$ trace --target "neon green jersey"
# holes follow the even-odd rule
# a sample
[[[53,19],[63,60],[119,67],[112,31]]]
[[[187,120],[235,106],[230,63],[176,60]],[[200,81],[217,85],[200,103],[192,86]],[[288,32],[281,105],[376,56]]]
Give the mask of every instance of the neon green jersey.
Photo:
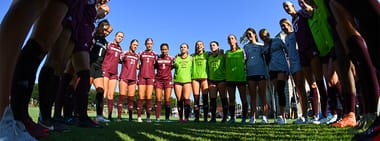
[[[226,81],[243,82],[247,81],[246,80],[245,63],[244,57],[244,53],[242,49],[239,49],[234,52],[233,52],[230,50],[229,49],[226,53],[226,58],[225,65],[226,73],[225,75]]]
[[[313,16],[308,21],[309,26],[313,36],[315,42],[318,49],[320,53],[320,56],[324,56],[328,54],[333,46],[334,46],[334,40],[332,36],[332,29],[329,23],[328,24],[328,19],[330,15],[325,3],[323,0],[314,0],[314,1],[317,6],[314,10]]]
[[[174,66],[175,70],[174,75],[174,82],[182,83],[186,83],[191,82],[192,63],[192,59],[193,60],[191,56],[189,56],[184,59],[183,59],[179,56],[178,55],[175,59]]]
[[[214,80],[218,81],[225,80],[225,59],[223,55],[219,54],[216,56],[210,55],[208,58],[208,72],[209,80]]]
[[[194,54],[193,58],[192,73],[192,79],[208,78],[207,72],[208,70],[207,64],[207,60],[208,56],[206,52],[203,52],[203,53],[199,55],[200,54]]]

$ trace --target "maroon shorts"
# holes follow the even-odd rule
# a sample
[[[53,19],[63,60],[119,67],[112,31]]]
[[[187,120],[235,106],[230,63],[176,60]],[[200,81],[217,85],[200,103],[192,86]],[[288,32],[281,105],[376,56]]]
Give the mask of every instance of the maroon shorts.
[[[103,72],[103,76],[109,78],[109,80],[117,80],[118,79],[118,75],[113,73],[107,72]]]
[[[172,80],[161,80],[157,79],[155,82],[155,87],[158,88],[162,89],[167,88],[173,88],[173,84]]]
[[[138,85],[154,85],[155,79],[153,78],[139,78],[138,81]]]
[[[125,84],[126,82],[128,86],[131,85],[133,85],[137,83],[136,80],[132,80],[122,79],[120,77],[120,80],[125,82]]]
[[[216,87],[219,83],[224,82],[224,80],[208,80],[208,86],[211,87]]]

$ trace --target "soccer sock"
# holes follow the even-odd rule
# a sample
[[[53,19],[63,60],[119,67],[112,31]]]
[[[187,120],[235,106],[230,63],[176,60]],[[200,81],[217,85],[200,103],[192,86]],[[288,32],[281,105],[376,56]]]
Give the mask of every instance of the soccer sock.
[[[349,45],[351,52],[350,56],[354,58],[354,61],[358,61],[355,66],[357,68],[361,68],[356,70],[359,72],[357,73],[359,78],[359,84],[361,88],[363,96],[365,99],[365,103],[367,108],[367,112],[372,113],[378,112],[377,111],[377,103],[379,96],[379,86],[377,78],[374,67],[369,55],[366,44],[364,40],[361,36],[352,36],[346,41],[348,46]]]
[[[103,114],[103,100],[104,92],[103,88],[98,88],[97,91],[95,100],[96,106],[96,112],[98,116],[102,116]],[[125,96],[124,97],[125,99]]]
[[[87,115],[88,99],[88,92],[90,88],[90,74],[89,70],[83,70],[85,71],[81,71],[77,72],[77,76],[79,80],[78,80],[76,88],[75,93],[78,97],[79,98],[77,102],[78,102],[77,107],[78,105],[78,112],[80,120],[81,119],[85,119],[89,116]]]
[[[39,82],[39,102],[40,115],[42,120],[49,120],[51,119],[52,107],[56,97],[58,86],[59,81],[59,77],[54,74],[54,69],[50,67],[46,66],[43,66],[41,69],[38,82]]]
[[[63,106],[65,102],[65,99],[67,96],[69,84],[72,78],[72,75],[68,74],[69,73],[65,73],[60,76],[59,84],[55,101],[54,108],[54,117],[57,118],[61,116]]]
[[[211,118],[212,119],[216,119],[216,98],[211,98],[210,103]]]
[[[152,99],[147,99],[147,103],[146,107],[147,105],[146,109],[147,111],[146,110],[147,116],[147,118],[150,118],[151,113],[152,109]]]
[[[227,98],[223,98],[221,99],[222,103],[223,115],[223,119],[227,119],[228,109],[229,105],[228,104],[228,99]]]
[[[156,101],[156,107],[155,111],[156,115],[156,119],[160,119],[160,114],[162,101]]]
[[[126,95],[120,95],[119,98],[118,105],[117,109],[118,107],[117,112],[118,110],[118,118],[121,118],[123,107],[125,101]]]
[[[318,117],[318,95],[317,88],[311,88],[310,91],[310,93],[312,97],[312,109],[315,117]]]
[[[248,110],[248,103],[242,103],[242,118],[247,118]]]
[[[30,38],[22,49],[18,59],[14,73],[12,84],[11,93],[11,107],[14,114],[15,119],[21,120],[28,117],[28,105],[31,97],[35,82],[36,77],[36,73],[39,66],[46,53],[36,41]]]
[[[194,95],[194,112],[195,120],[199,120],[199,97],[201,96],[197,95]]]
[[[108,99],[107,105],[108,107],[108,119],[112,119],[112,114],[113,110],[114,100],[112,99]]]
[[[129,117],[130,121],[132,118],[134,103],[134,97],[132,96],[128,96],[128,109]]]
[[[137,109],[137,113],[138,117],[141,117],[142,112],[143,100],[144,99],[138,99]]]
[[[181,120],[183,120],[183,100],[181,99],[179,100],[177,100],[177,106],[179,118]]]
[[[320,96],[320,100],[321,106],[322,114],[326,119],[328,112],[328,96],[325,85],[324,86],[324,81],[322,80],[317,80],[316,82],[319,92]]]
[[[231,118],[231,119],[235,119],[235,105],[229,105],[229,110]]]
[[[171,112],[171,108],[170,101],[166,101],[165,104],[165,119],[169,119],[170,114]]]
[[[185,110],[185,119],[189,119],[190,109],[190,99],[186,99],[184,100]]]
[[[336,86],[328,87],[327,91],[328,89],[328,96],[330,100],[330,109],[332,114],[335,115],[337,114],[337,109],[336,111],[337,107],[336,109],[337,105],[337,90],[338,92],[337,87],[338,86],[334,85]]]
[[[72,117],[73,115],[74,108],[75,102],[73,95],[74,93],[74,89],[73,85],[69,85],[67,88],[65,93],[63,93],[64,95],[64,100],[63,109],[64,117],[67,118]]]
[[[203,109],[204,113],[204,121],[207,121],[208,117],[209,108],[208,101],[208,94],[202,94]]]

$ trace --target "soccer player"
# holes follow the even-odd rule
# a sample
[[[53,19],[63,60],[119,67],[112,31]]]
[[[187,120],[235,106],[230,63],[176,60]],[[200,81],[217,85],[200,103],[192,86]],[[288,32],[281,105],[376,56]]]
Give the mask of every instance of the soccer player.
[[[219,93],[222,102],[223,116],[222,123],[227,123],[228,106],[227,93],[226,89],[225,76],[225,55],[223,54],[223,50],[219,48],[219,43],[216,41],[211,41],[210,44],[210,48],[211,52],[209,55],[207,64],[208,66],[208,75],[209,81],[208,81],[210,97],[210,104],[211,118],[210,122],[214,123],[215,121],[216,123],[216,116],[217,94]]]
[[[179,118],[179,122],[188,122],[189,118],[190,110],[190,96],[192,88],[191,87],[191,77],[192,61],[193,61],[191,56],[189,56],[188,51],[189,47],[187,43],[182,43],[180,46],[180,54],[175,58],[174,65],[175,70],[174,75],[174,87],[177,100],[177,105]],[[184,112],[185,118],[183,118],[183,108],[186,111]]]
[[[204,43],[201,41],[197,41],[195,44],[195,52],[192,56],[193,58],[192,73],[192,86],[194,98],[194,106],[195,122],[199,122],[199,114],[200,109],[199,104],[200,91],[202,91],[202,99],[204,115],[204,121],[207,122],[209,108],[208,107],[208,84],[207,80],[208,76],[207,72],[208,68],[207,63],[208,54],[205,52]]]
[[[122,67],[120,75],[119,90],[120,94],[118,104],[118,121],[121,121],[121,115],[124,102],[126,95],[128,96],[128,104],[129,122],[133,121],[132,115],[134,103],[134,99],[136,91],[136,82],[137,70],[139,65],[138,60],[139,62],[139,57],[137,53],[136,52],[137,49],[139,44],[138,40],[134,39],[130,42],[129,50],[125,52],[121,55]]]
[[[143,101],[145,100],[145,95],[146,97],[146,111],[147,117],[146,122],[151,122],[150,115],[151,115],[152,105],[152,95],[154,86],[155,76],[154,65],[156,61],[157,57],[156,53],[153,50],[153,39],[148,37],[145,41],[145,43],[146,49],[140,53],[139,54],[140,60],[140,64],[138,78],[138,93],[139,95],[137,109],[138,118],[138,122],[142,122],[141,116],[142,112]]]
[[[268,123],[267,117],[266,117],[268,110],[268,106],[266,98],[266,81],[268,78],[267,73],[268,75],[267,68],[264,58],[263,57],[264,48],[261,43],[260,45],[258,42],[258,38],[256,32],[253,28],[247,28],[243,36],[243,40],[248,40],[249,42],[248,43],[244,45],[244,50],[247,56],[246,65],[247,73],[247,77],[248,87],[250,95],[251,101],[251,117],[249,123],[253,125],[256,121],[256,108],[257,86],[258,88],[259,96],[262,103],[262,107],[261,109],[263,110],[262,123]]]
[[[122,48],[120,44],[124,38],[124,33],[119,31],[115,34],[114,41],[110,43],[109,43],[104,59],[102,68],[104,77],[104,93],[107,94],[108,103],[108,120],[113,121],[112,116],[112,112],[114,103],[113,99],[114,97],[114,93],[116,88],[118,76],[118,64],[120,60],[120,57],[122,53]]]
[[[242,102],[242,110],[243,114],[242,115],[243,117],[241,122],[245,124],[248,111],[248,105],[246,95],[246,77],[245,62],[246,56],[243,50],[238,45],[236,36],[232,34],[230,34],[227,38],[230,48],[226,53],[226,62],[225,66],[226,70],[226,75],[227,89],[229,97],[229,110],[231,118],[228,122],[229,123],[235,123],[235,99],[236,101],[235,95],[236,87],[238,87],[239,94]]]
[[[168,54],[169,49],[169,45],[167,43],[163,43],[160,45],[161,55],[159,55],[155,64],[155,67],[157,71],[155,79],[156,79],[155,83],[156,99],[156,122],[160,122],[160,114],[162,102],[162,93],[164,90],[165,110],[165,120],[166,122],[170,122],[169,118],[171,110],[170,99],[172,91],[173,86],[172,81],[172,75],[171,71],[173,68],[173,63],[174,59]]]

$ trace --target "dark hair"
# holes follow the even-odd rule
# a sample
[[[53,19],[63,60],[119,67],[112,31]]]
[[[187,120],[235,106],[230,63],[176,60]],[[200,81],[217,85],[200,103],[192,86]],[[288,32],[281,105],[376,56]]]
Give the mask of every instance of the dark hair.
[[[229,37],[232,36],[236,39],[235,40],[237,39],[236,35],[232,34],[230,34],[227,36],[227,40],[229,43]],[[236,45],[237,49],[241,49],[240,48],[237,42],[236,41]],[[230,50],[232,50],[232,47],[231,49],[232,45],[230,45]]]
[[[149,37],[149,39],[148,37],[145,41],[145,45],[150,39],[153,43],[153,39]]]
[[[136,39],[132,39],[130,42],[131,45],[133,42],[138,42],[136,43],[140,42]]]
[[[106,20],[101,20],[98,24],[95,30],[95,35],[98,35],[103,34],[104,28],[104,26],[111,26],[108,20],[104,19]]]
[[[169,48],[169,47],[168,43],[163,43],[160,45],[160,49],[162,49],[163,46],[167,46],[168,50]]]
[[[216,41],[212,41],[211,40],[210,45],[213,43],[215,43],[218,47],[219,45],[220,44]]]
[[[198,39],[195,43],[195,50],[194,54],[196,54],[198,50],[197,49],[197,43],[201,42],[204,46],[204,44],[203,41],[199,40]],[[205,49],[206,48],[203,48],[203,52]]]
[[[269,36],[267,37],[270,37],[270,34],[268,30],[264,28],[260,30],[259,33],[260,35],[265,33]]]
[[[249,42],[249,39],[247,37],[247,33],[250,31],[254,33],[255,35],[256,42],[258,42],[258,39],[257,34],[254,28],[250,27],[249,28],[248,27],[242,36],[241,38],[240,36],[240,43],[242,44],[246,44],[244,43]]]

